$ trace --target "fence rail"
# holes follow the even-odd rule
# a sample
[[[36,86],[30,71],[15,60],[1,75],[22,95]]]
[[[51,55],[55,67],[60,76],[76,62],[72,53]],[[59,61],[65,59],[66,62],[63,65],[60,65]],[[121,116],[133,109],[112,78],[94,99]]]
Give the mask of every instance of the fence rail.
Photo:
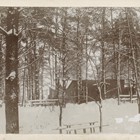
[[[120,101],[124,102],[129,101],[133,103],[133,102],[137,101],[137,95],[131,95],[133,96],[129,95],[119,95],[120,99]]]
[[[29,106],[40,106],[38,105],[45,106],[53,106],[57,104],[58,103],[58,99],[48,99],[44,100],[30,100],[27,102],[31,105]]]

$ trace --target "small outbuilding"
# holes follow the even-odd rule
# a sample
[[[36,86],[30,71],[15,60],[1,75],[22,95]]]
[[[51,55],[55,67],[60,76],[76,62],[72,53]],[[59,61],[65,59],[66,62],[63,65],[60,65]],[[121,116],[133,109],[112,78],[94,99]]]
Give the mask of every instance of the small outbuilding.
[[[94,100],[98,101],[99,99],[99,91],[97,85],[97,81],[95,80],[82,80],[82,93],[80,94],[82,98],[82,102],[85,102],[87,98],[89,102],[90,101],[96,101]],[[77,103],[78,101],[78,81],[76,80],[72,80],[66,91],[66,96],[65,94],[66,102]],[[108,98],[117,98],[117,80],[115,79],[106,79],[106,92],[107,90],[105,97]],[[121,80],[120,83],[122,92],[123,94],[124,86],[124,80]],[[102,90],[103,92],[103,87]],[[87,96],[89,97],[86,97]]]

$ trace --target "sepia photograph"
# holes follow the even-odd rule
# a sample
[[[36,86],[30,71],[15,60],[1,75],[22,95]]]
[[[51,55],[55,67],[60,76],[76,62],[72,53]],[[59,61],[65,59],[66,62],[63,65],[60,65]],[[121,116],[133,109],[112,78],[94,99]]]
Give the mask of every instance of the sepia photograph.
[[[52,134],[81,135],[92,134],[140,134],[140,45],[140,7],[54,7],[0,6],[0,115],[0,134]]]

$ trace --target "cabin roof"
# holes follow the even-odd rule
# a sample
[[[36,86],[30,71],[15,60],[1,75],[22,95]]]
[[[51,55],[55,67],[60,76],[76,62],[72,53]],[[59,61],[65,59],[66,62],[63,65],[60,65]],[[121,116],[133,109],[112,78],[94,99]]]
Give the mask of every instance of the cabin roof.
[[[88,85],[95,84],[99,81],[95,80],[82,80],[82,83],[85,84],[87,82]],[[69,89],[74,83],[74,85],[78,83],[76,82],[79,80],[72,80],[68,87],[66,88]],[[106,81],[109,81],[107,82],[112,81],[117,81],[117,79],[106,79]],[[121,81],[124,81],[124,79],[121,79]]]

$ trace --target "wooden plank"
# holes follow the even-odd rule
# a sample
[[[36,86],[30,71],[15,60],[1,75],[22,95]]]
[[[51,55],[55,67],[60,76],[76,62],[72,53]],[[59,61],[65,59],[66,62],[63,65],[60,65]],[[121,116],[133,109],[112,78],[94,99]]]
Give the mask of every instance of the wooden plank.
[[[132,100],[137,100],[137,98],[132,98]]]
[[[52,105],[53,107],[56,103],[57,104],[58,99],[49,99],[45,100],[31,100],[27,101],[29,102],[31,106],[38,105],[51,106]]]
[[[45,101],[59,101],[59,99],[48,99]]]
[[[30,100],[27,102],[55,102],[59,100],[57,99],[48,99],[44,100]]]
[[[130,95],[121,95],[118,97],[123,98],[130,98]]]
[[[132,98],[137,98],[137,95],[132,95]]]
[[[129,95],[121,95],[118,97],[123,98],[130,98],[131,96]],[[132,94],[132,98],[137,98],[137,95],[133,95]]]
[[[35,103],[31,103],[34,104],[55,104],[55,102],[33,102]]]
[[[128,98],[121,98],[122,101],[130,101],[130,99]]]
[[[130,98],[122,98],[120,99],[122,102],[131,101],[133,103],[135,101],[137,101],[137,98],[133,98],[130,100]]]
[[[54,106],[54,104],[46,104],[34,103],[33,106],[37,105],[50,106]]]
[[[93,121],[95,122],[87,122],[81,123],[69,124],[65,124],[63,125],[68,127],[68,128],[73,126],[80,125],[86,125],[84,124],[95,125],[93,124],[98,123],[98,121]]]

